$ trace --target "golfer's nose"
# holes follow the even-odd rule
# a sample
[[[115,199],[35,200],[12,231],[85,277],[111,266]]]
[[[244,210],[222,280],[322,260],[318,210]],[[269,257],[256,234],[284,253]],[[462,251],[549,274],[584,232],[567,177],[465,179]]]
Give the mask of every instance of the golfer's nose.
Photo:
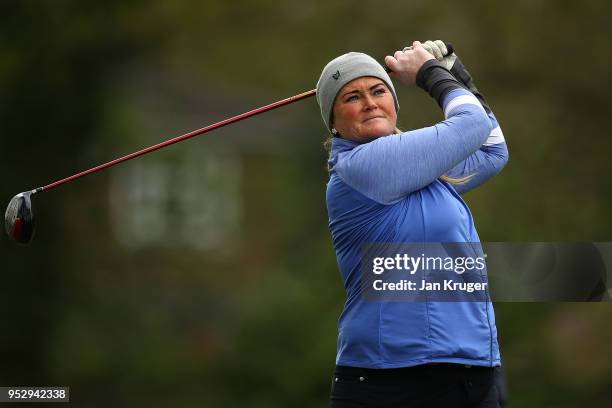
[[[377,108],[377,105],[375,99],[370,95],[365,95],[363,101],[364,99],[364,110],[371,110]]]

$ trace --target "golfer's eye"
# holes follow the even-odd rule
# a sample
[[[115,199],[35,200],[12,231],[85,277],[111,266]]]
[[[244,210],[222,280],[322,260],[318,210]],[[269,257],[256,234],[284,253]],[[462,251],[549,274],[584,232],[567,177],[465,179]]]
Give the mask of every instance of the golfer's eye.
[[[382,87],[378,88],[374,90],[374,95],[382,95],[386,93],[386,89]]]

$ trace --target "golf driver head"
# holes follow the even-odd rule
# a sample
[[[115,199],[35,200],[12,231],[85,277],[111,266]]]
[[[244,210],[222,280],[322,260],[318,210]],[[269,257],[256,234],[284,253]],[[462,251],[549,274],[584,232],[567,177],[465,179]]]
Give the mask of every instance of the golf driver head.
[[[15,241],[23,244],[27,244],[32,240],[34,233],[34,220],[31,199],[32,190],[18,194],[11,199],[5,213],[5,229],[9,237]]]

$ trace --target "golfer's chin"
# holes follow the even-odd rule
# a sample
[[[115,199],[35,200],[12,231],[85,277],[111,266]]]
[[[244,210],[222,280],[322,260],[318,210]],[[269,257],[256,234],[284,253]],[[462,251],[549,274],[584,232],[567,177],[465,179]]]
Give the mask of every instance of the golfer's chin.
[[[368,141],[373,140],[377,138],[390,135],[394,133],[395,127],[387,123],[372,123],[368,125],[366,121],[367,126],[364,126],[361,131],[361,138]]]

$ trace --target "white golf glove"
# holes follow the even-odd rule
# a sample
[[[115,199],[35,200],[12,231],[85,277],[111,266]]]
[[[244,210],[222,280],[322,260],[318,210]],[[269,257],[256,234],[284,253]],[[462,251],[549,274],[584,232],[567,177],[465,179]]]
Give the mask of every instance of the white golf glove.
[[[448,51],[446,46],[444,42],[440,40],[430,41],[432,40],[428,40],[421,44],[425,49],[437,59],[446,69],[451,70],[457,58],[455,54],[453,53],[447,56],[446,55]]]

